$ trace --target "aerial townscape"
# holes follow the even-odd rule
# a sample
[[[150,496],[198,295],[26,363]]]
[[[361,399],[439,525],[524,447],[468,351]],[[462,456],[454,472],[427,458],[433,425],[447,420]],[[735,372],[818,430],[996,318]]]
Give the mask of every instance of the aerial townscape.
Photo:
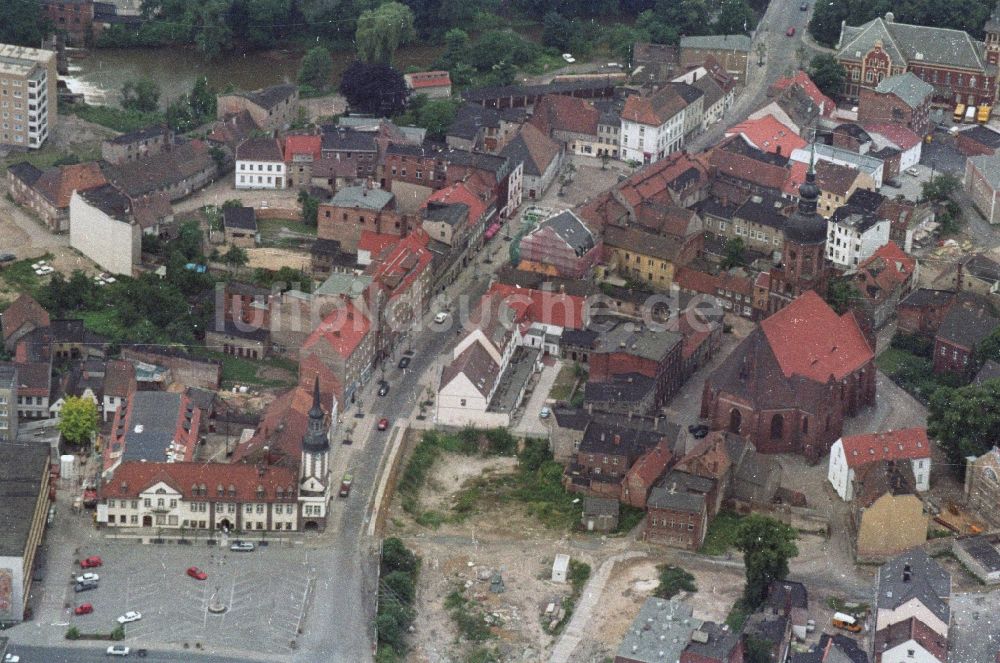
[[[90,663],[116,657],[192,663],[1000,663],[1000,112],[1000,3],[995,0],[595,0],[0,0],[0,654],[3,663]]]

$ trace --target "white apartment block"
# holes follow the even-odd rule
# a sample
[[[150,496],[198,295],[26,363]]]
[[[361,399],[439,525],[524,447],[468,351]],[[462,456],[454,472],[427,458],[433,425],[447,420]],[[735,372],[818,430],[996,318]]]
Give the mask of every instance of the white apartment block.
[[[889,241],[890,231],[890,221],[867,212],[846,205],[837,209],[828,220],[828,233],[826,245],[826,256],[831,262],[845,269],[854,269]]]
[[[4,44],[0,44],[0,144],[30,149],[39,149],[48,137],[50,128],[56,124],[56,87],[57,83],[56,54],[51,51]]]

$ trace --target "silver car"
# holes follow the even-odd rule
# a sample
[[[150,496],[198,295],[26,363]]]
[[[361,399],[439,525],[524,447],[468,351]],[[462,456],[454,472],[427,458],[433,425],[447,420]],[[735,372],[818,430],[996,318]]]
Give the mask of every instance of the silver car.
[[[235,541],[230,547],[230,551],[243,552],[250,552],[255,550],[255,544],[251,542],[245,541]]]

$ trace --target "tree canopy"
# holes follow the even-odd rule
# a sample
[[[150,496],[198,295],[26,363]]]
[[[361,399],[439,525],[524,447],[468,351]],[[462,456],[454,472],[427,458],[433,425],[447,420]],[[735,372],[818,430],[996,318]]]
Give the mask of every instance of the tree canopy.
[[[387,64],[355,61],[343,73],[340,85],[340,92],[344,95],[352,109],[373,114],[394,115],[405,109],[408,93],[402,73]]]
[[[393,54],[398,47],[415,39],[414,16],[409,7],[398,2],[387,2],[374,9],[363,12],[358,18],[355,39],[359,60],[371,63],[391,64]]]
[[[752,609],[760,605],[766,596],[768,585],[774,580],[782,580],[787,577],[789,570],[788,561],[799,554],[795,541],[797,534],[793,528],[772,518],[758,514],[753,514],[741,520],[737,526],[736,547],[743,553],[746,577],[743,599],[744,605]]]
[[[40,15],[39,5],[34,2],[25,2],[21,0],[0,0],[0,16],[4,17],[0,24],[0,43],[10,44],[37,48],[45,37],[51,32],[52,26],[50,21]]]
[[[306,86],[319,91],[326,89],[331,83],[333,65],[330,52],[322,46],[314,46],[303,56],[298,73],[298,82],[300,86]]]
[[[980,456],[994,446],[1000,445],[1000,380],[993,380],[978,386],[972,385],[955,389],[946,387],[940,388],[931,396],[928,408],[927,429],[929,437],[939,441],[951,466],[958,474],[962,474],[966,456]]]
[[[160,89],[156,82],[148,78],[126,80],[121,89],[121,104],[124,109],[145,112],[157,111],[160,95]]]
[[[975,39],[983,38],[983,27],[995,4],[994,0],[955,0],[951,2],[938,2],[934,0],[911,0],[902,4],[891,0],[831,0],[814,3],[814,12],[809,24],[810,34],[822,45],[834,47],[840,36],[842,20],[851,26],[859,26],[890,11],[894,12],[894,20],[899,23],[933,26],[968,31]]]
[[[69,444],[80,445],[90,441],[97,431],[98,421],[96,406],[94,402],[88,398],[69,396],[65,399],[60,415],[59,428],[61,435]]]
[[[844,67],[838,62],[832,54],[823,53],[814,56],[810,62],[808,73],[810,77],[819,89],[825,94],[832,97],[842,95],[846,74]]]

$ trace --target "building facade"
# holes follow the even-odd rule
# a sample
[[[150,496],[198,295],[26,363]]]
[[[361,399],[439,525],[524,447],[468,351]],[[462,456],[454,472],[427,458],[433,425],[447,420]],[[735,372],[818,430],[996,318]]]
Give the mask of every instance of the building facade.
[[[684,141],[684,114],[686,102],[676,90],[669,86],[647,97],[636,95],[629,96],[621,113],[620,158],[626,161],[634,161],[645,164],[653,163],[682,148]]]
[[[29,149],[40,149],[49,135],[49,130],[57,124],[56,91],[58,77],[55,52],[51,51],[4,44],[0,44],[0,144]]]
[[[129,199],[111,184],[80,192],[74,192],[70,204],[70,245],[113,274],[131,276],[135,267],[140,263],[142,230],[129,211],[131,206]]]
[[[48,444],[30,444],[10,443],[0,445],[0,466],[3,472],[0,482],[0,520],[5,523],[3,535],[0,539],[0,595],[0,623],[15,624],[28,617],[27,611],[33,578],[37,563],[37,551],[43,537],[49,505],[50,449]]]

